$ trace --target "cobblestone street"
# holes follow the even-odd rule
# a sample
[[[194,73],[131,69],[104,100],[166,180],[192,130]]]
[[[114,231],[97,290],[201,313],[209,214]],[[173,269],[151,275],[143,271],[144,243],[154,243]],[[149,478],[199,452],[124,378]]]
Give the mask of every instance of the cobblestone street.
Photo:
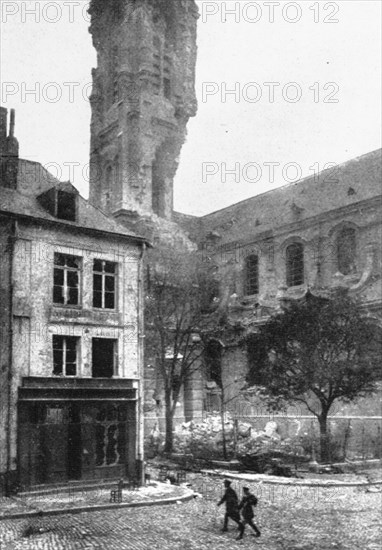
[[[291,550],[381,550],[380,520],[381,502],[381,493],[355,488],[337,488],[287,487],[251,484],[252,489],[260,498],[256,520],[262,532],[260,539],[254,538],[247,528],[243,541],[236,541],[237,531],[232,524],[228,533],[221,533],[224,508],[215,506],[221,494],[221,480],[202,478],[193,481],[193,488],[205,496],[182,504],[123,509],[17,520],[4,520],[0,522],[0,550],[77,550],[81,549],[128,550],[188,550],[246,548],[258,546],[268,550],[286,549]],[[240,491],[243,482],[235,482],[234,487]]]

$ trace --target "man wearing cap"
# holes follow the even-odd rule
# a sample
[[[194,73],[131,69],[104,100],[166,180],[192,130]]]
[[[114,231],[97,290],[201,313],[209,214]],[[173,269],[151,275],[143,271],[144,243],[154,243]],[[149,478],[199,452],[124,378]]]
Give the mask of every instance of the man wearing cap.
[[[224,494],[222,498],[217,505],[219,506],[225,502],[226,506],[226,510],[222,532],[226,532],[228,529],[228,519],[230,518],[238,524],[238,528],[240,533],[238,538],[242,538],[242,535],[244,531],[244,526],[240,518],[239,505],[237,493],[231,487],[231,483],[228,479],[224,481],[225,490]]]
[[[257,527],[253,522],[254,513],[252,508],[257,505],[258,500],[256,496],[250,493],[250,489],[247,487],[243,487],[243,497],[239,505],[239,510],[243,511],[242,512],[243,522],[242,521],[243,528],[238,538],[240,539],[244,537],[243,536],[246,524],[250,525],[250,527],[254,530],[257,537],[260,537],[260,531]]]

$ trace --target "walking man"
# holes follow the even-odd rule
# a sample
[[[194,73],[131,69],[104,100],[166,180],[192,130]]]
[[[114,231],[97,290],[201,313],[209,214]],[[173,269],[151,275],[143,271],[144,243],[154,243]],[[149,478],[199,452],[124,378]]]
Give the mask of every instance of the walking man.
[[[240,519],[239,504],[238,498],[237,494],[233,488],[231,488],[231,483],[229,480],[225,480],[224,483],[225,488],[225,492],[222,498],[217,505],[219,506],[225,502],[226,510],[222,532],[226,532],[228,529],[228,519],[230,518],[238,524],[238,528],[240,533],[238,538],[242,538],[242,535],[244,531],[244,526]]]
[[[239,505],[239,510],[241,510],[243,520],[242,522],[243,528],[239,535],[238,539],[242,539],[244,532],[246,523],[255,531],[255,536],[260,537],[261,534],[259,529],[257,527],[253,522],[254,514],[253,507],[257,505],[258,500],[256,496],[250,493],[249,487],[243,487],[243,491],[244,495]]]

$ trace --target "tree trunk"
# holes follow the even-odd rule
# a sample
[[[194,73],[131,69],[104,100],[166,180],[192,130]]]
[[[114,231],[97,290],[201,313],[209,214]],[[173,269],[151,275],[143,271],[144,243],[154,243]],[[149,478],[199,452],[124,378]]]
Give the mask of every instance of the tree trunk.
[[[165,393],[165,445],[164,450],[167,454],[173,452],[173,418],[174,414],[173,409],[171,405],[171,393],[167,391]]]
[[[318,416],[319,425],[320,429],[320,463],[328,463],[330,458],[329,440],[328,436],[327,423],[327,418],[328,414],[327,411],[323,411],[320,416]]]
[[[227,447],[226,443],[225,424],[225,398],[223,385],[222,384],[221,399],[221,414],[222,434],[223,454],[224,460],[228,459],[227,458]]]

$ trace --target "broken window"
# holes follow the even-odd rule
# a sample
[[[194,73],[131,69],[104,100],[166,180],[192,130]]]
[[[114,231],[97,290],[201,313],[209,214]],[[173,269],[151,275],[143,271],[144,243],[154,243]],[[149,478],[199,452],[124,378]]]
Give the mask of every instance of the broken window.
[[[96,466],[111,466],[119,463],[123,463],[125,458],[125,441],[126,419],[126,410],[124,406],[107,405],[101,408],[98,412],[96,418]]]
[[[304,246],[300,243],[293,243],[287,247],[286,252],[286,283],[288,287],[298,286],[304,284]]]
[[[77,372],[77,348],[79,339],[75,337],[53,335],[53,375],[72,376],[76,376]]]
[[[94,260],[93,267],[93,307],[105,309],[115,309],[116,279],[116,263],[100,260]]]
[[[54,304],[68,306],[77,306],[80,302],[80,294],[79,290],[80,282],[81,258],[73,256],[58,253],[54,253],[54,275],[53,298]]]
[[[251,255],[246,258],[245,267],[245,294],[249,296],[254,295],[259,293],[259,264],[257,255]]]
[[[95,378],[111,378],[116,372],[116,359],[117,341],[113,339],[99,338],[92,338],[92,376]]]
[[[337,238],[337,253],[338,269],[343,275],[347,275],[355,271],[356,249],[356,232],[354,228],[347,227],[342,229]]]

